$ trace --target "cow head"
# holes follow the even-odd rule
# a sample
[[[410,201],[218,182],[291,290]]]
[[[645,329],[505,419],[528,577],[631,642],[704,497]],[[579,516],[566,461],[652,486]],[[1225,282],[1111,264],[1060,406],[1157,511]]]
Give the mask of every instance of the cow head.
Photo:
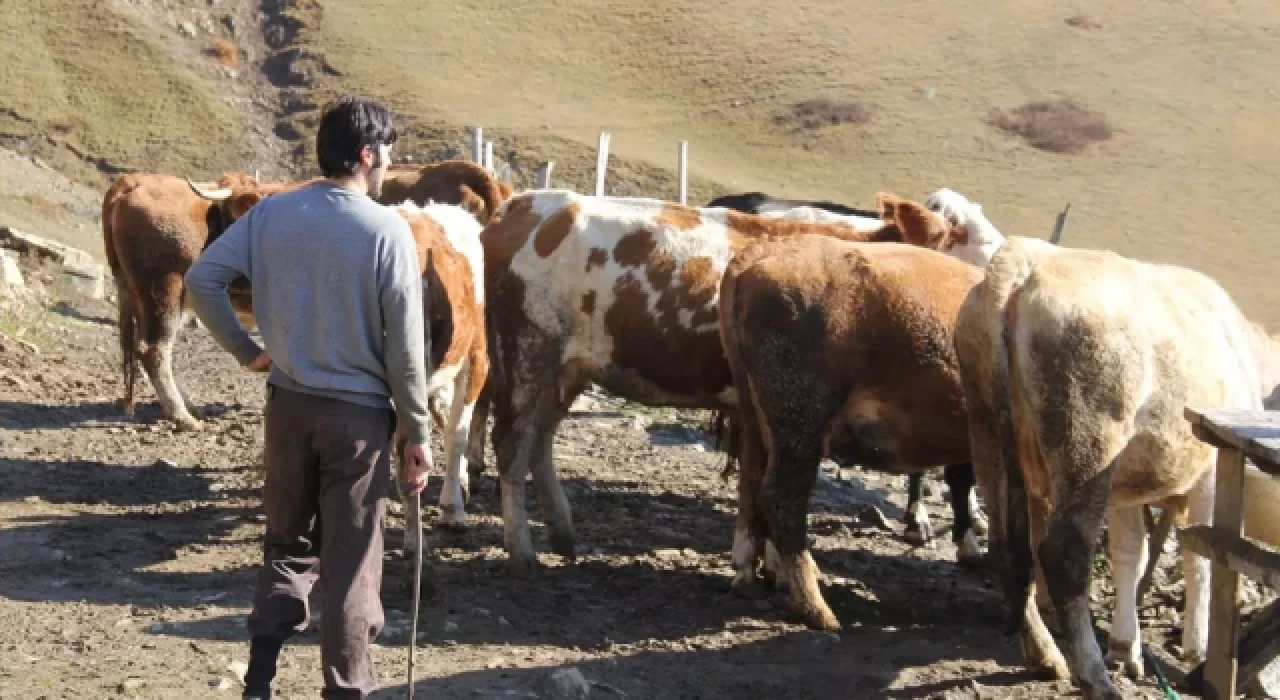
[[[194,194],[211,203],[205,220],[209,228],[207,244],[215,239],[233,223],[248,212],[253,206],[268,196],[298,188],[312,181],[261,184],[251,177],[237,173],[223,175],[218,182],[219,187],[215,189],[207,189],[197,184],[187,177],[186,182]]]
[[[935,192],[926,206],[889,193],[881,192],[876,195],[877,207],[883,222],[896,225],[902,233],[904,241],[911,244],[936,250],[973,265],[985,267],[1005,239],[981,216],[981,208],[964,200],[971,208],[962,208],[937,204],[939,193]]]

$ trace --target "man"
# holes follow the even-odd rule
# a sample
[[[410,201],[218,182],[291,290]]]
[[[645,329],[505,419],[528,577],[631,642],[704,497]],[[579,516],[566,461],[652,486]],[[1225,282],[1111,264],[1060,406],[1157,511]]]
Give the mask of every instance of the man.
[[[414,240],[406,222],[397,213],[376,203],[396,136],[389,111],[373,101],[346,95],[325,107],[315,146],[324,180],[261,200],[212,244],[190,268],[185,278],[194,310],[220,345],[250,371],[269,372],[265,414],[264,557],[248,622],[251,644],[244,699],[268,700],[282,642],[309,626],[308,595],[318,576],[326,582],[321,649],[325,698],[366,698],[377,686],[369,644],[385,623],[379,597],[383,548],[381,521],[391,486],[390,445],[397,418],[404,442],[401,478],[413,494],[423,490],[430,465],[428,435],[421,279]],[[227,296],[227,284],[241,273],[251,281],[255,315],[266,349],[262,349],[239,324]]]

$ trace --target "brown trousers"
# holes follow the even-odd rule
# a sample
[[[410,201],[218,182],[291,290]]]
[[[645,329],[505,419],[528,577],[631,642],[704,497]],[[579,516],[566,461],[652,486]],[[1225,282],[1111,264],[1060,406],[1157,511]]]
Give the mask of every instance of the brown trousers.
[[[307,629],[310,615],[308,597],[317,578],[323,581],[324,595],[321,649],[325,699],[365,699],[378,685],[369,643],[382,629],[384,618],[380,598],[383,546],[382,520],[387,496],[391,495],[390,451],[395,424],[394,412],[270,387],[265,414],[265,451],[266,473],[263,497],[266,520],[264,563],[258,575],[252,611],[248,621],[250,634],[274,637],[282,641]]]

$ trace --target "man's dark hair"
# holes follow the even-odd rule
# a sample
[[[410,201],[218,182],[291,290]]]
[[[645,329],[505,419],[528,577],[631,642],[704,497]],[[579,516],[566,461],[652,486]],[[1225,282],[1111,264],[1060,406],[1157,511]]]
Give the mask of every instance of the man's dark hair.
[[[326,178],[353,174],[359,166],[359,157],[363,146],[370,146],[376,150],[379,144],[393,144],[397,137],[391,112],[383,105],[373,100],[354,95],[345,95],[332,101],[325,107],[316,136],[316,150],[320,168]]]

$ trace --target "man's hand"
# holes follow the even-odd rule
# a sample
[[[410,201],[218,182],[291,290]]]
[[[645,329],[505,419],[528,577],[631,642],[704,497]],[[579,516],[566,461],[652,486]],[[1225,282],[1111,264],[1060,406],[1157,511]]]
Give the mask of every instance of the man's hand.
[[[267,352],[264,350],[253,360],[244,366],[248,371],[260,373],[270,370],[271,360]]]
[[[402,449],[401,470],[400,478],[411,494],[418,494],[427,486],[428,474],[432,467],[431,458],[428,448],[422,444],[406,443]]]

